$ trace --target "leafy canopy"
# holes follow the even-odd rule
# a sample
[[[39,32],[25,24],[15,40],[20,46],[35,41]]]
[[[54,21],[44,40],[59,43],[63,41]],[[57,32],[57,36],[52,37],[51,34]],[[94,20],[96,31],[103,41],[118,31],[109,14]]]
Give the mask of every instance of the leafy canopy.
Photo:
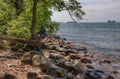
[[[33,5],[33,1],[27,0],[0,0],[0,32],[1,34],[5,34],[11,36],[23,38],[27,38],[30,37],[30,30],[29,30],[31,25],[32,17],[32,11]],[[58,29],[58,23],[54,22],[51,19],[53,9],[54,10],[58,11],[62,11],[67,10],[73,20],[79,20],[83,18],[81,16],[85,14],[81,9],[82,8],[80,4],[77,0],[38,0],[37,3],[38,4],[37,9],[37,17],[36,32],[39,32],[40,28],[42,27],[47,29],[49,33],[53,33],[57,31]],[[16,1],[21,1],[19,2],[16,6]]]

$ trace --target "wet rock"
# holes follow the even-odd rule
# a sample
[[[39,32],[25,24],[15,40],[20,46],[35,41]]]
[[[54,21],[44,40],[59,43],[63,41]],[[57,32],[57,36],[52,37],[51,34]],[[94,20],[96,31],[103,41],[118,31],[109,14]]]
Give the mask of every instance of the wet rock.
[[[92,79],[101,79],[101,75],[100,77],[97,73],[94,72],[92,72],[89,74],[89,78]]]
[[[59,54],[50,54],[49,58],[58,60],[63,58],[65,57]]]
[[[102,71],[98,70],[94,70],[92,71],[88,74],[89,79],[90,78],[91,79],[102,79],[102,75],[106,74]]]
[[[86,65],[88,69],[96,69],[94,67],[88,64]]]
[[[69,55],[71,53],[76,53],[76,51],[71,49],[69,49],[65,51],[65,54]]]
[[[87,67],[84,66],[84,64],[83,66],[81,62],[77,61],[76,61],[73,66],[73,67],[77,74],[81,74],[85,73],[83,74],[87,73]]]
[[[55,77],[64,78],[65,76],[65,74],[63,70],[59,68],[54,69],[56,70],[51,71],[51,75]]]
[[[0,79],[17,79],[17,78],[14,74],[6,73],[0,73]]]
[[[107,76],[107,78],[105,79],[115,79],[115,78],[111,76]]]
[[[92,63],[92,61],[90,59],[86,58],[82,58],[81,61],[83,63]]]
[[[69,61],[61,61],[59,62],[58,62],[57,66],[67,69],[70,71],[73,70],[73,65],[72,67],[73,63]]]
[[[21,63],[27,64],[31,65],[32,63],[32,55],[28,52],[24,54],[23,55],[21,59]]]
[[[80,47],[79,50],[85,52],[83,53],[87,53],[88,52],[87,47]]]
[[[103,63],[107,63],[110,64],[112,62],[110,60],[104,59],[99,62]]]
[[[84,66],[81,62],[77,60],[72,60],[74,61],[67,61],[59,62],[58,65],[59,66],[69,70],[70,72],[73,71],[74,71],[74,74],[80,74],[88,72],[87,71],[87,67]]]
[[[27,79],[37,79],[37,75],[39,75],[35,72],[30,71],[30,72],[27,73]]]

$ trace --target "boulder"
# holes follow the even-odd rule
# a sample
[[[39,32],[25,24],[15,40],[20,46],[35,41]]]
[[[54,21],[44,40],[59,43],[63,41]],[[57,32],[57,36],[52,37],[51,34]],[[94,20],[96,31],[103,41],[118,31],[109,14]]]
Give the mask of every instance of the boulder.
[[[86,66],[85,66],[79,61],[75,61],[74,65],[73,66],[73,67],[75,71],[75,73],[79,74],[83,74],[87,73],[88,70]]]
[[[114,77],[103,71],[99,70],[94,70],[90,72],[88,72],[90,73],[85,75],[88,76],[88,79],[116,79]]]
[[[66,77],[66,79],[78,79],[75,77],[76,76],[71,73],[68,73]]]
[[[74,73],[75,74],[81,74],[86,73],[88,69],[87,68],[87,67],[82,64],[79,60],[73,60],[69,61],[63,61],[58,63],[58,67],[59,66],[63,68],[67,69],[71,72],[72,70]]]
[[[73,63],[68,60],[64,61],[66,60],[61,60],[63,61],[59,61],[57,64],[57,66],[67,69],[70,71],[73,70]]]
[[[67,50],[61,47],[57,47],[56,50],[60,52],[63,52]]]
[[[94,71],[90,73],[89,76],[90,79],[102,79],[101,76],[96,72]]]
[[[84,63],[92,63],[92,61],[90,59],[86,58],[81,58],[81,62]]]
[[[56,50],[56,46],[54,45],[49,45],[48,48],[50,50]]]
[[[38,74],[35,72],[31,71],[27,73],[27,79],[37,79]]]
[[[14,74],[8,73],[0,73],[0,79],[17,79],[17,78]]]
[[[115,78],[109,75],[109,76],[106,77],[106,79],[115,79]]]
[[[34,55],[32,58],[32,65],[38,67],[42,64],[41,56],[39,55]]]
[[[60,68],[56,68],[55,70],[51,71],[51,75],[55,77],[64,78],[65,78],[65,74],[63,70]]]
[[[82,57],[80,55],[76,54],[72,54],[70,55],[69,55],[71,59],[80,59]]]
[[[32,55],[28,52],[26,53],[24,53],[21,59],[21,63],[26,64],[27,64],[31,65],[32,63]]]
[[[87,68],[90,69],[95,69],[92,65],[88,64],[86,64]]]
[[[45,56],[35,55],[34,55],[32,59],[32,62],[33,66],[38,67],[40,67],[43,72],[46,72],[48,67],[50,66],[50,62],[49,61]]]
[[[89,79],[102,79],[103,75],[106,75],[104,71],[98,70],[94,70],[90,72],[87,74],[87,75]]]
[[[112,62],[110,60],[104,59],[99,62],[101,63],[106,63],[110,64]]]
[[[84,52],[85,53],[89,52],[88,51],[87,47],[80,47],[79,50]]]
[[[86,79],[86,78],[85,74],[78,74],[76,77],[76,79]]]
[[[59,54],[50,54],[49,58],[52,59],[58,60],[63,58],[65,57]]]
[[[69,49],[65,51],[65,54],[69,55],[71,53],[76,53],[76,51],[71,49]]]

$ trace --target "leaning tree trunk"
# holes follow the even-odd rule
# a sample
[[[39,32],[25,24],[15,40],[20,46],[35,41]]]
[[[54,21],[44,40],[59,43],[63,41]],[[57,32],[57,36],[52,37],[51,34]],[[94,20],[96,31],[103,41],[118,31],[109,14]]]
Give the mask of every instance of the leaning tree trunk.
[[[35,45],[39,50],[41,48],[41,44],[40,40],[35,31],[36,23],[37,9],[37,0],[33,0],[33,11],[32,15],[33,13],[32,18],[32,24],[30,29],[31,35],[31,40],[34,40],[35,44]]]

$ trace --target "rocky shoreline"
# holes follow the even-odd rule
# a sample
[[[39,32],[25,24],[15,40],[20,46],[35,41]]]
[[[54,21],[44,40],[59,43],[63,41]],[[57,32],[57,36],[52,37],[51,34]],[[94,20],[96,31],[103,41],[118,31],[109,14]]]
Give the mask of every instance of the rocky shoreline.
[[[75,42],[67,41],[65,39],[61,39],[59,36],[53,35],[55,36],[49,36],[43,39],[42,40],[42,50],[40,51],[31,51],[25,52],[23,53],[22,51],[18,53],[19,52],[14,52],[14,53],[10,50],[0,50],[0,79],[120,79],[120,55],[110,54],[94,53],[90,53],[87,49],[87,48],[81,45],[82,46],[76,46]]]

